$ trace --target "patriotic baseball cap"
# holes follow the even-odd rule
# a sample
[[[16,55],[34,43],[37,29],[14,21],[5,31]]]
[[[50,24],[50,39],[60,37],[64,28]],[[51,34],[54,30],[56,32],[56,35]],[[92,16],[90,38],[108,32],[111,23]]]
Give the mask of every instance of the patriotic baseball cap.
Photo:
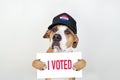
[[[47,28],[50,29],[54,27],[56,25],[65,25],[72,30],[74,34],[77,34],[77,31],[76,22],[70,15],[66,13],[61,13],[63,14],[60,14],[53,18],[52,24]]]

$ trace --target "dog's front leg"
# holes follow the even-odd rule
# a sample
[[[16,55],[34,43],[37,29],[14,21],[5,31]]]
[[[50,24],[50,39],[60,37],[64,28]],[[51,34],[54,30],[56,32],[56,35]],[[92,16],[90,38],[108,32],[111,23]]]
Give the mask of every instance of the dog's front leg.
[[[53,53],[54,51],[50,46],[49,49],[48,48],[47,53]]]
[[[75,80],[75,78],[69,78],[69,80]]]
[[[44,80],[53,80],[51,78],[47,78]]]

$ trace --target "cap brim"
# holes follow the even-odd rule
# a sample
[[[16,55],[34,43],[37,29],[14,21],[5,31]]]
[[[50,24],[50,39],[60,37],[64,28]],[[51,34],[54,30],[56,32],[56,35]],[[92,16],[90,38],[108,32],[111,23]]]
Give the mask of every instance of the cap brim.
[[[57,25],[64,25],[69,26],[67,24],[63,23],[56,23],[52,24],[47,28],[50,29]]]
[[[56,23],[52,24],[47,28],[50,29],[57,25],[65,25],[73,31],[73,33],[75,33],[76,34],[73,28],[68,25],[64,23]]]

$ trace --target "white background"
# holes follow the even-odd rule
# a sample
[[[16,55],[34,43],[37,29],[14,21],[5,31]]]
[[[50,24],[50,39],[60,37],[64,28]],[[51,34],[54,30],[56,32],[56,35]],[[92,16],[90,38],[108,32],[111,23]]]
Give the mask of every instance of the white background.
[[[119,74],[120,72],[120,39],[120,0],[0,0],[0,80],[36,80],[36,71],[31,65],[32,62],[35,58],[37,52],[45,52],[47,49],[49,44],[48,40],[43,39],[42,37],[44,33],[45,33],[47,28],[51,23],[53,17],[63,12],[67,12],[75,18],[77,22],[78,34],[80,41],[76,51],[82,51],[83,55],[83,58],[87,60],[87,66],[83,71],[83,80],[119,80],[120,78]]]

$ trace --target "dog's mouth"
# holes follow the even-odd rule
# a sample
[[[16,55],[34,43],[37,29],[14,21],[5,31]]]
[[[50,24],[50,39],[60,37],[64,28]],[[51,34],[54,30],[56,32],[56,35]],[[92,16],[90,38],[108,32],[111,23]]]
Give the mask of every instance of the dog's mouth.
[[[61,44],[57,41],[53,41],[52,45],[52,49],[54,49],[61,50],[60,45]]]

